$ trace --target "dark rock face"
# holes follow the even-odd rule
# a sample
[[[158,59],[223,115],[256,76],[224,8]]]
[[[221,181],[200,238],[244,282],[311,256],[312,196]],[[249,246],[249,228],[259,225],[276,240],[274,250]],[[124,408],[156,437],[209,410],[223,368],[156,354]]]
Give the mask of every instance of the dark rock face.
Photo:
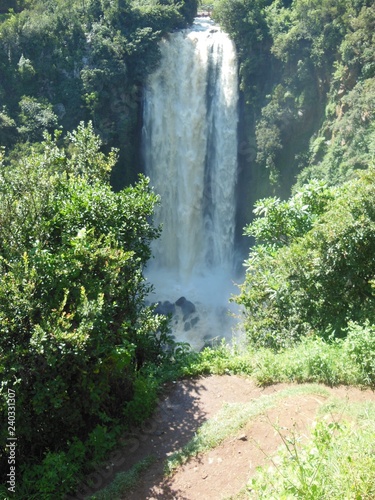
[[[169,301],[157,302],[153,304],[155,306],[154,313],[163,315],[167,316],[169,315],[174,316],[174,324],[177,326],[181,319],[180,313],[183,317],[182,319],[185,333],[189,331],[200,321],[200,317],[196,314],[196,307],[194,303],[188,300],[184,297],[180,297],[175,303]],[[178,306],[181,312],[177,309]]]
[[[198,317],[200,316],[195,316],[197,317],[192,318],[191,323],[191,327],[193,327],[198,323],[200,318]]]
[[[185,321],[190,314],[195,313],[196,309],[195,305],[184,297],[180,297],[174,304],[178,306],[182,308],[181,309],[183,314],[183,320]]]
[[[163,303],[159,302],[154,310],[155,314],[169,315],[169,314],[173,315],[175,313],[176,309],[175,305],[172,303],[168,301],[164,301]]]
[[[185,332],[189,331],[198,323],[200,319],[199,316],[194,316],[190,321],[186,321],[184,324],[184,330]]]

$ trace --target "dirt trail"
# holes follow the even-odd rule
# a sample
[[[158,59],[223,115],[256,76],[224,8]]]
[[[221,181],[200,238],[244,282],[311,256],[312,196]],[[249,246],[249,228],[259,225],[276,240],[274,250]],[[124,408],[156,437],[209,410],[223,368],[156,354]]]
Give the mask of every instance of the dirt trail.
[[[205,377],[171,384],[166,388],[165,396],[160,399],[157,411],[151,420],[145,424],[142,431],[133,435],[133,449],[127,455],[115,472],[126,470],[150,454],[158,459],[143,475],[140,484],[131,492],[125,495],[122,500],[219,500],[237,493],[247,482],[258,466],[266,463],[268,456],[273,454],[281,444],[281,439],[274,429],[274,423],[286,434],[294,431],[307,437],[312,423],[320,406],[326,398],[320,395],[311,394],[286,397],[278,400],[277,404],[252,420],[235,435],[231,436],[214,449],[190,460],[171,477],[167,478],[163,476],[164,461],[167,457],[190,441],[199,427],[218,413],[225,403],[248,403],[261,397],[278,393],[286,388],[295,386],[281,384],[260,388],[247,378],[226,375]],[[369,390],[365,391],[355,388],[338,387],[340,388],[325,388],[330,395],[353,402],[370,400],[375,401],[375,393]]]

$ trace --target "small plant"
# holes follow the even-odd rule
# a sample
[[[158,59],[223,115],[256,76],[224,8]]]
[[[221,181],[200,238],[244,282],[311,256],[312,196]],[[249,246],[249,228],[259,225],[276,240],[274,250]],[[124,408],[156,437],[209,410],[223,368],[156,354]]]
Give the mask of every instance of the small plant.
[[[345,341],[345,352],[351,360],[355,362],[360,367],[360,371],[362,378],[362,383],[372,386],[375,386],[375,325],[370,325],[368,321],[362,326],[353,322],[349,323],[348,335]]]
[[[117,474],[113,482],[106,488],[91,497],[90,500],[120,500],[123,496],[123,495],[136,486],[143,472],[145,471],[155,462],[156,458],[150,455],[133,466],[129,471],[120,473]]]
[[[258,469],[258,473],[248,486],[247,493],[250,498],[257,499],[277,500],[282,499],[301,499],[305,500],[330,499],[335,500],[344,499],[367,499],[374,498],[375,492],[375,459],[373,451],[373,445],[375,434],[375,427],[373,417],[374,408],[369,412],[365,407],[362,413],[357,410],[357,423],[343,421],[339,423],[327,416],[316,423],[312,431],[312,439],[308,444],[302,445],[299,437],[295,433],[286,438],[276,426],[275,428],[283,442],[283,447],[278,456],[271,459],[272,466],[267,469],[263,468]],[[351,412],[351,407],[346,407],[345,411]]]
[[[32,491],[38,492],[36,498],[42,498],[46,499],[53,498],[63,498],[64,494],[69,491],[76,485],[77,479],[82,463],[85,449],[81,442],[79,446],[75,445],[76,456],[72,460],[72,454],[63,452],[49,452],[44,459],[41,464],[32,466],[24,469],[22,489],[25,493],[18,496],[21,498],[31,498],[27,495]]]

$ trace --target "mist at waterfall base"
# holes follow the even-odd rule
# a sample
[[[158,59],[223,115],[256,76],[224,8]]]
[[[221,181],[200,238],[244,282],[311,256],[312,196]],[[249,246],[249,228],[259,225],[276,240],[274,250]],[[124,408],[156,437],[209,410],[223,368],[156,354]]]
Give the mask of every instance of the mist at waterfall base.
[[[197,18],[191,28],[174,33],[160,43],[161,63],[158,69],[150,78],[144,94],[143,127],[143,150],[146,172],[156,193],[161,196],[161,204],[155,212],[155,223],[163,226],[162,235],[152,246],[154,258],[146,271],[146,277],[156,288],[150,300],[160,304],[156,311],[172,313],[172,332],[178,342],[188,342],[196,351],[220,338],[231,339],[234,322],[229,310],[235,307],[229,303],[229,297],[238,290],[233,284],[236,263],[235,240],[235,190],[237,178],[238,73],[236,53],[233,41],[208,19]]]

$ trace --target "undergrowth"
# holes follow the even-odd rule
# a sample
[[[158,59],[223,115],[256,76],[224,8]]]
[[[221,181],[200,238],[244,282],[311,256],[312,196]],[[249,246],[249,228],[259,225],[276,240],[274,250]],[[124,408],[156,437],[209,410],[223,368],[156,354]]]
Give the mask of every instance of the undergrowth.
[[[119,500],[137,484],[143,472],[155,462],[156,458],[150,455],[133,466],[129,471],[118,473],[114,481],[107,487],[98,493],[90,497],[90,500]]]
[[[295,435],[285,438],[279,433],[283,440],[283,447],[278,456],[271,459],[272,465],[268,468],[260,468],[257,475],[253,478],[247,487],[246,493],[236,498],[247,498],[272,500],[289,499],[300,499],[309,500],[328,499],[337,500],[341,499],[368,500],[375,498],[375,455],[374,451],[375,433],[375,403],[369,403],[350,405],[346,403],[345,412],[351,415],[356,414],[356,418],[338,421],[332,420],[328,415],[316,422],[312,432],[312,438],[308,444],[301,445],[299,437]],[[342,410],[342,402],[337,406]]]
[[[124,416],[124,420],[117,429],[97,428],[91,439],[93,448],[92,462],[96,464],[102,461],[116,444],[117,437],[127,424],[140,425],[143,418],[150,416],[164,384],[182,378],[213,374],[235,374],[248,376],[261,386],[284,382],[309,383],[319,383],[331,386],[343,384],[370,387],[375,386],[375,338],[373,326],[368,325],[360,326],[354,323],[350,325],[347,338],[328,342],[318,337],[307,337],[293,347],[276,352],[269,349],[255,349],[248,346],[234,344],[230,346],[223,342],[214,349],[208,347],[199,353],[189,351],[186,345],[178,344],[168,363],[145,367],[139,376],[133,401]],[[222,421],[228,422],[223,426],[218,426],[218,422],[207,423],[198,433],[195,439],[183,450],[171,456],[165,469],[169,473],[190,457],[217,445],[229,434],[240,428],[257,412],[273,405],[277,400],[260,398],[259,407],[245,406],[240,410],[234,405],[230,405],[223,409]],[[76,440],[66,453],[51,454],[39,470],[29,469],[30,482],[42,482],[46,491],[55,483],[63,484],[73,489],[75,481],[79,481],[79,471],[90,472],[90,464],[86,463],[83,468],[83,458],[86,454],[86,449],[89,444]],[[343,435],[343,441],[351,436],[359,441],[369,439],[370,426],[362,432],[361,427],[349,428],[344,427],[336,433]],[[136,481],[140,474],[140,470],[146,469],[150,464],[147,460],[139,470],[131,471],[130,476]],[[115,481],[119,489],[128,483],[127,476],[120,475]],[[21,499],[28,497],[21,488],[18,495]],[[363,462],[372,467],[372,462],[365,457]],[[54,498],[63,498],[62,490],[61,495],[57,494]],[[352,498],[372,498],[366,496]],[[53,498],[46,493],[46,498]]]
[[[301,342],[292,347],[277,351],[264,348],[258,349],[238,346],[230,347],[224,342],[215,349],[206,349],[195,355],[191,354],[180,370],[182,376],[193,376],[205,374],[238,374],[250,376],[258,384],[263,386],[271,384],[285,382],[308,383],[320,383],[332,386],[343,384],[360,386],[375,387],[375,339],[374,328],[369,325],[360,326],[352,322],[349,327],[348,334],[345,339],[336,339],[328,342],[319,337],[304,337]]]

